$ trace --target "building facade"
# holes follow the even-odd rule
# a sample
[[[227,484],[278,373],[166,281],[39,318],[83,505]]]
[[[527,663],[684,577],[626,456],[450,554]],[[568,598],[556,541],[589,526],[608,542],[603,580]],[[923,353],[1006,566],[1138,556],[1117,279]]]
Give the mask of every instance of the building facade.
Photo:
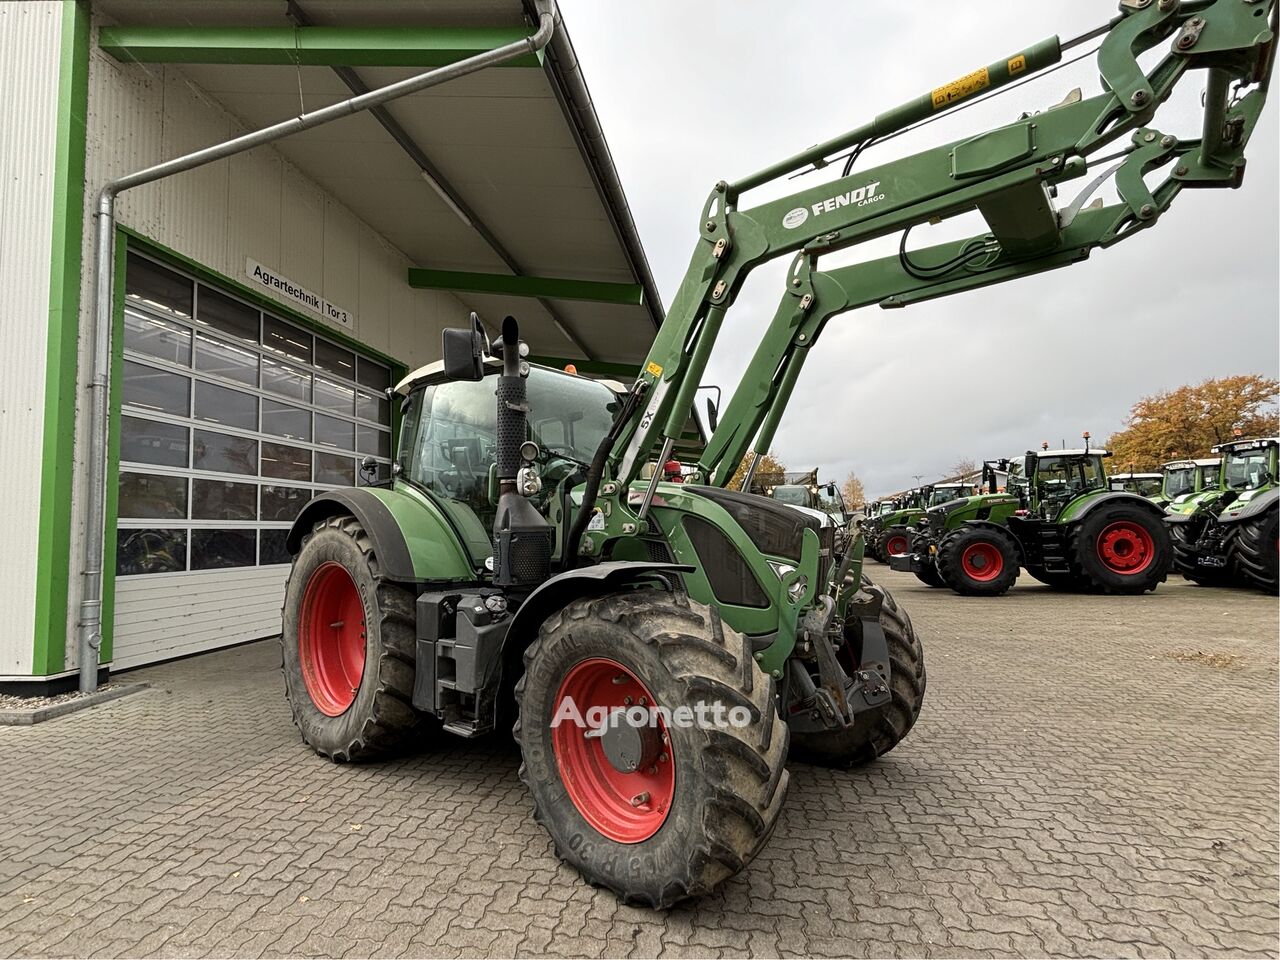
[[[473,116],[435,125],[432,144],[402,143],[381,120],[341,120],[327,137],[262,147],[120,195],[117,205],[104,570],[102,666],[116,671],[277,633],[288,560],[283,535],[303,504],[320,489],[376,481],[389,472],[399,411],[388,390],[405,371],[439,356],[440,331],[476,310],[488,322],[521,310],[558,338],[545,352],[615,376],[640,358],[659,318],[646,266],[602,140],[592,145],[563,69],[572,52],[563,28],[548,58],[408,106],[389,118],[401,133],[465,95]],[[316,63],[241,64],[234,52],[209,53],[219,5],[50,1],[0,4],[0,71],[11,101],[0,114],[0,282],[9,294],[2,328],[9,346],[0,378],[0,454],[19,468],[4,545],[0,600],[10,614],[0,632],[0,685],[38,692],[65,683],[78,668],[75,640],[83,579],[93,270],[96,191],[108,180],[350,95],[335,83],[363,66],[366,86],[419,72],[388,32],[372,52],[329,54]],[[594,261],[567,253],[559,263],[536,264],[537,196],[515,209],[490,206],[471,188],[464,146],[477,135],[476,116],[496,112],[511,96],[493,85],[523,84],[539,108],[555,107],[555,122],[531,133],[493,119],[519,151],[558,150],[561,163],[547,166],[591,213],[581,226],[588,242],[604,222],[610,246]],[[446,39],[459,34],[458,17],[475,15],[485,29],[529,29],[520,2],[475,5],[419,5],[404,23],[405,44],[435,30]],[[273,22],[282,4],[249,4],[232,11],[244,47],[289,30],[282,48],[326,30],[360,32],[379,12],[369,4],[346,5],[347,23],[315,27]],[[146,47],[147,39],[185,24],[188,46]],[[590,345],[610,333],[583,322],[592,314],[623,346],[608,356]]]

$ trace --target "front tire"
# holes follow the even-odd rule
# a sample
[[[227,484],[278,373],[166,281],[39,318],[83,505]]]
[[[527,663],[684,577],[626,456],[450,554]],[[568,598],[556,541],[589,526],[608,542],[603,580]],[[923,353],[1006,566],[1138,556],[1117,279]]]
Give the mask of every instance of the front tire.
[[[525,673],[516,688],[519,711],[515,732],[524,759],[519,774],[531,792],[535,817],[550,833],[556,853],[592,883],[610,888],[626,902],[664,908],[686,898],[701,896],[746,867],[772,833],[787,790],[788,730],[776,712],[772,681],[758,669],[747,638],[723,625],[715,611],[677,594],[648,590],[578,600],[549,617],[525,655]],[[745,712],[746,725],[670,722],[643,729],[634,739],[591,736],[565,712],[570,701],[586,721],[591,707],[656,706],[670,711],[719,704]]]
[[[889,591],[863,578],[863,589],[881,595],[883,599],[878,620],[887,641],[890,663],[890,701],[878,709],[866,711],[858,715],[853,726],[845,730],[816,733],[795,733],[792,738],[792,753],[798,759],[811,763],[842,768],[865,765],[886,754],[904,739],[918,718],[924,698],[927,682],[923,649],[906,612],[897,605]],[[840,650],[838,658],[846,672],[857,671],[859,665],[852,656],[851,642],[847,640]]]
[[[1068,556],[1072,558],[1073,569],[1078,570],[1085,589],[1100,593],[1123,594],[1139,594],[1154,590],[1166,579],[1173,560],[1173,549],[1167,525],[1150,510],[1128,504],[1101,504],[1071,528],[1068,534]]]
[[[880,542],[881,553],[885,558],[886,564],[888,557],[905,554],[909,551],[910,547],[909,535],[906,527],[896,525],[887,529],[883,535]]]
[[[1236,541],[1235,565],[1239,574],[1249,585],[1272,594],[1277,594],[1278,574],[1278,528],[1280,512],[1274,508],[1264,514],[1239,523]]]
[[[959,594],[969,596],[997,596],[1006,593],[1016,582],[1019,571],[1018,547],[1012,535],[997,527],[963,526],[945,537],[939,545],[937,560],[938,571],[946,584]]]
[[[320,754],[338,762],[368,760],[399,751],[421,733],[426,718],[412,707],[415,644],[414,597],[410,591],[376,577],[377,561],[369,538],[355,517],[339,516],[319,521],[304,539],[292,566],[285,594],[281,640],[286,697],[303,740]]]

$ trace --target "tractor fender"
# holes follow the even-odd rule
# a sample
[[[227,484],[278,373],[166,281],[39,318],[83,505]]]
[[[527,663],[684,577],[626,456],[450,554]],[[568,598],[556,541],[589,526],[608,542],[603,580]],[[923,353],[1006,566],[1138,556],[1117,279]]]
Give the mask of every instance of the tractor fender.
[[[1025,553],[1020,538],[1009,526],[984,519],[964,520],[962,526],[997,530],[1009,537],[1015,542],[1020,565],[1025,565]]]
[[[1081,503],[1069,505],[1067,509],[1059,519],[1060,523],[1078,523],[1102,504],[1114,505],[1125,503],[1146,510],[1155,518],[1162,519],[1166,514],[1147,498],[1132,493],[1121,491],[1103,493],[1087,499]]]
[[[305,505],[286,537],[286,545],[291,554],[297,554],[304,536],[320,521],[339,515],[351,515],[358,520],[370,539],[380,578],[407,583],[432,580],[473,580],[475,573],[456,535],[446,520],[424,503],[399,491],[382,488],[340,488],[320,494]]]
[[[1257,516],[1274,507],[1280,498],[1280,488],[1273,488],[1251,499],[1237,510],[1235,502],[1220,514],[1219,521],[1225,524],[1232,524],[1242,522]]]
[[[694,570],[692,566],[668,563],[636,561],[609,561],[570,570],[553,576],[535,589],[521,604],[512,617],[507,630],[507,647],[522,650],[532,638],[543,621],[552,613],[581,597],[607,593],[638,581],[655,572],[688,572]]]

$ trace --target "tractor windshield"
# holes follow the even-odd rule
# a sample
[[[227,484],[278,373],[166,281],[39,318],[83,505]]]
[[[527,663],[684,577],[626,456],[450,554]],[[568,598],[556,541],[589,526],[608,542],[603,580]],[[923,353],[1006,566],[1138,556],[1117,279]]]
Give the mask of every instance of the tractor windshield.
[[[1106,483],[1099,456],[1043,456],[1038,459],[1035,480],[1040,498],[1048,500],[1062,500],[1071,499],[1086,492],[1105,488]]]
[[[451,510],[464,506],[488,529],[497,510],[489,491],[490,467],[496,460],[496,373],[480,381],[445,381],[420,387],[411,392],[403,426],[398,462],[401,474],[414,484],[431,492]],[[618,399],[610,389],[595,381],[533,366],[527,381],[529,437],[541,446],[540,463],[544,477],[543,493],[548,496],[558,481],[588,463],[610,427]]]
[[[814,498],[807,487],[796,485],[785,485],[775,487],[771,495],[773,499],[783,503],[800,506],[810,507],[814,506]]]
[[[1163,494],[1171,499],[1195,491],[1196,472],[1197,468],[1192,466],[1165,469]]]
[[[1268,468],[1269,451],[1262,448],[1229,453],[1224,465],[1225,484],[1229,489],[1241,491],[1261,486],[1271,477]]]

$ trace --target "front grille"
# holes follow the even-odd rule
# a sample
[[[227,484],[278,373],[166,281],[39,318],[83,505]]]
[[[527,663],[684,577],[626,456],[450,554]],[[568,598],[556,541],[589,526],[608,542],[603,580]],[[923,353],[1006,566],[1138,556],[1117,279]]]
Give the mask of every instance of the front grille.
[[[717,599],[726,604],[756,608],[769,607],[769,599],[743,556],[723,532],[710,522],[692,515],[686,515],[682,522],[701,563],[703,573],[707,578]]]

